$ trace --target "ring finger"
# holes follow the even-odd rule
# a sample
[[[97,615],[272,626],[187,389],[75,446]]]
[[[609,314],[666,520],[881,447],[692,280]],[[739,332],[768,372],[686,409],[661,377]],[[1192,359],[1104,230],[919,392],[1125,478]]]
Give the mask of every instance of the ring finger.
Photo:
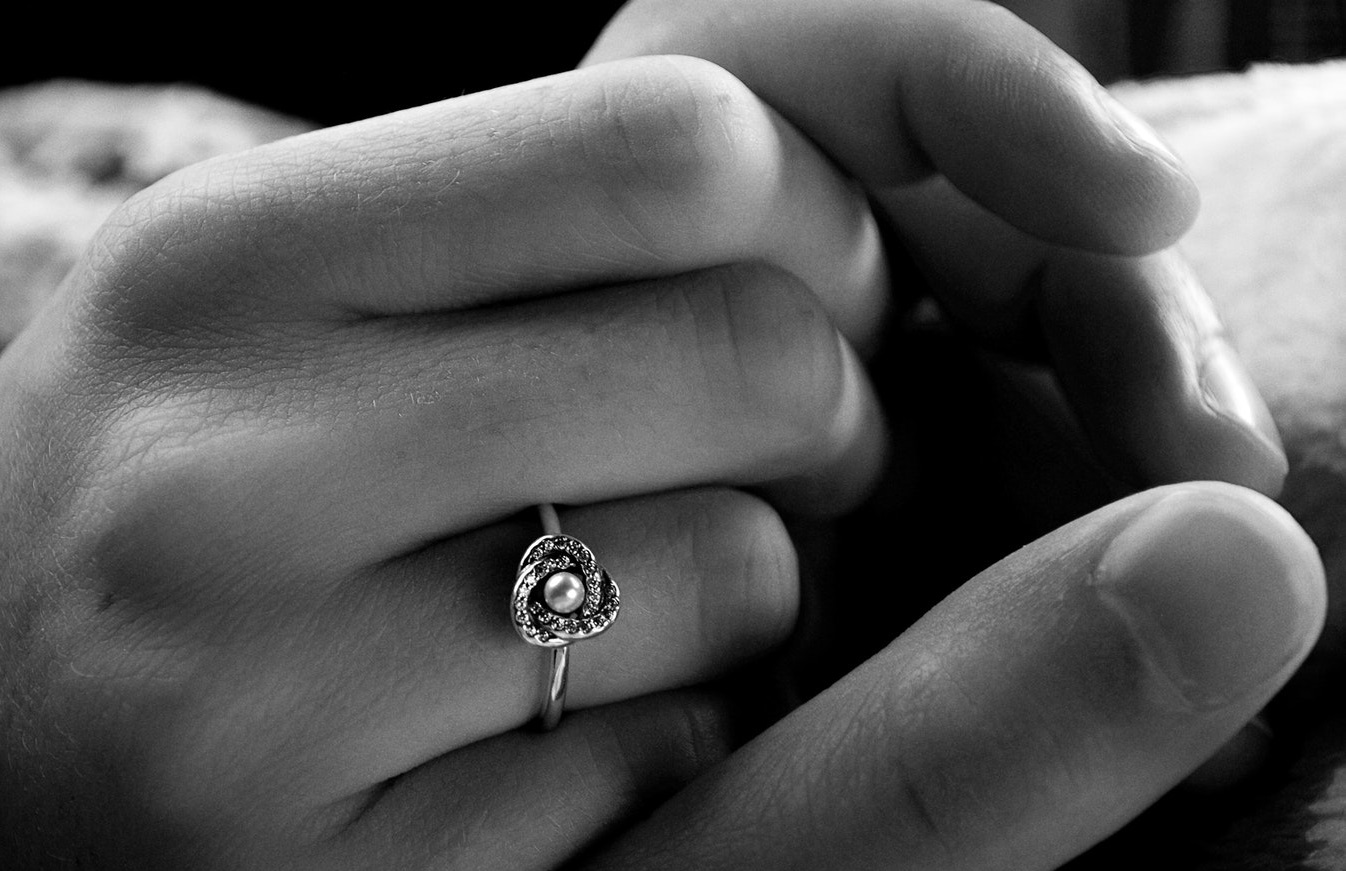
[[[227,633],[198,672],[203,678],[168,715],[159,711],[153,732],[161,767],[148,774],[169,813],[271,811],[282,817],[292,813],[296,791],[308,810],[338,806],[386,781],[463,745],[524,725],[537,714],[550,652],[523,643],[513,630],[507,605],[515,566],[524,547],[539,534],[535,511],[528,516],[458,536],[307,595],[272,596],[251,620],[249,634]],[[775,512],[753,497],[731,490],[701,489],[562,511],[562,528],[590,546],[622,588],[622,616],[607,633],[574,646],[568,706],[579,709],[703,682],[760,655],[783,639],[793,626],[798,597],[795,553]],[[197,617],[203,627],[233,625],[237,618],[203,609]]]

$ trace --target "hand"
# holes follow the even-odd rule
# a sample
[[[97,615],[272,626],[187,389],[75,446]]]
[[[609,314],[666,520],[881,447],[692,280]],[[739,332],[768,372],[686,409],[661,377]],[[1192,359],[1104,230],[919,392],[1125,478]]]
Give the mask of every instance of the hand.
[[[921,259],[942,303],[975,338],[1022,353],[1044,345],[1090,434],[1092,448],[1133,483],[1222,476],[1275,494],[1285,469],[1274,425],[1226,341],[1209,300],[1181,259],[1171,252],[1138,260],[1079,251],[1097,243],[1060,234],[1080,230],[1070,203],[1058,211],[1060,226],[1044,230],[991,217],[967,192],[976,190],[977,182],[938,176],[906,185],[870,184],[870,190]],[[882,77],[893,67],[940,66],[915,36],[908,45],[895,38],[875,52],[862,51],[899,28],[873,28],[874,18],[901,16],[895,9],[876,10],[842,37],[844,13],[867,5],[853,2],[834,18],[822,23],[808,9],[738,4],[723,10],[710,3],[677,5],[640,2],[628,6],[589,57],[593,63],[639,52],[685,52],[721,61],[824,144],[848,169],[896,150],[869,132],[882,124],[829,125],[829,106],[810,105],[809,99],[822,92],[843,117],[851,105],[894,91]],[[1060,498],[1062,491],[1096,500],[1101,493],[1064,476],[1085,471],[1072,459],[1042,455],[1051,469],[1025,468],[1015,502],[1052,518],[1080,508],[1080,501]],[[1043,47],[1022,29],[1009,26],[991,38],[1009,59],[1038,59]],[[985,78],[986,89],[1015,92],[1003,79],[1044,77],[1062,68],[1054,56],[1042,69],[1009,67],[1007,76]],[[1036,413],[1055,403],[1054,390],[1036,377],[1024,383],[1017,365],[1007,375],[1017,390],[1035,393]],[[874,528],[887,546],[908,539],[918,548],[932,543],[887,527],[877,516]],[[927,24],[941,12],[909,3],[906,23]],[[982,535],[969,519],[983,516],[964,495],[963,535]],[[927,580],[944,566],[923,568],[915,555],[903,573]],[[1124,186],[1078,189],[1075,196],[1096,202]],[[841,602],[828,613],[833,617],[857,616],[853,603]],[[995,151],[970,166],[997,167]],[[1024,232],[1031,229],[1038,236],[1075,246],[1048,245]],[[1011,430],[1022,426],[1023,410],[1011,418]],[[911,596],[896,589],[877,601]],[[1069,130],[1072,119],[1065,113],[1056,125]],[[988,53],[969,49],[960,56],[985,57]],[[995,450],[996,435],[987,433],[987,447]],[[986,172],[993,197],[995,169]],[[948,176],[967,172],[955,162]],[[855,635],[844,625],[832,634]]]
[[[113,216],[44,313],[0,357],[5,437],[0,444],[0,691],[5,701],[0,736],[0,855],[9,866],[194,867],[399,867],[437,860],[469,867],[552,867],[723,756],[732,736],[726,696],[700,686],[770,649],[789,633],[797,606],[795,552],[774,509],[730,485],[749,485],[778,502],[822,511],[858,500],[884,461],[885,433],[864,374],[834,325],[881,306],[887,278],[873,218],[859,194],[807,141],[720,68],[695,60],[641,59],[569,74],[300,137],[195,166],[144,191]],[[567,716],[554,735],[520,731],[537,713],[547,654],[519,641],[506,614],[515,565],[538,531],[535,503],[563,503],[562,528],[588,543],[623,586],[624,616],[610,632],[576,649]]]
[[[1274,496],[1284,480],[1285,458],[1266,407],[1227,342],[1205,292],[1169,247],[1191,224],[1199,202],[1195,185],[1151,130],[1113,100],[1078,64],[1006,10],[988,3],[862,0],[835,3],[636,0],[622,9],[585,59],[590,63],[644,54],[686,53],[721,63],[805,133],[863,184],[949,315],[982,346],[1050,362],[1095,450],[1114,475],[1133,487],[1196,479],[1228,480]]]
[[[707,483],[753,484],[780,505],[838,507],[857,499],[883,459],[883,434],[861,373],[828,320],[859,345],[883,304],[884,267],[864,203],[801,138],[721,71],[691,62],[638,61],[420,110],[206,165],[159,186],[120,212],[66,286],[64,298],[0,360],[0,385],[10,426],[4,490],[6,596],[6,779],[23,790],[2,824],[14,852],[171,862],[396,863],[396,854],[515,866],[553,864],[724,753],[723,699],[656,693],[716,676],[781,637],[794,610],[792,553],[772,510],[744,495],[718,489],[577,508],[563,518],[627,583],[628,614],[587,678],[577,669],[566,733],[545,740],[510,730],[531,718],[539,665],[491,612],[503,584],[488,574],[537,531],[504,519],[535,501],[588,503]],[[564,799],[573,815],[562,827],[519,831]],[[515,786],[559,782],[551,795]]]
[[[1343,849],[1340,802],[1343,720],[1338,694],[1346,648],[1342,605],[1346,582],[1346,397],[1346,295],[1341,294],[1346,252],[1336,239],[1346,217],[1346,153],[1331,146],[1346,136],[1346,115],[1340,111],[1346,91],[1346,66],[1324,63],[1132,84],[1119,90],[1126,103],[1157,123],[1190,165],[1201,186],[1205,208],[1181,247],[1225,314],[1230,332],[1274,413],[1292,466],[1279,502],[1311,536],[1323,560],[1327,578],[1329,614],[1314,652],[1263,714],[1271,738],[1260,775],[1220,801],[1179,793],[1100,854],[1104,867],[1142,867],[1148,862],[1171,863],[1174,852],[1194,856],[1191,868],[1329,866]]]
[[[590,64],[641,53],[681,52],[721,62],[804,131],[864,184],[894,236],[922,269],[916,293],[929,289],[972,346],[995,384],[984,397],[956,379],[933,389],[969,397],[965,428],[938,457],[898,453],[894,478],[903,486],[918,476],[969,489],[940,539],[969,554],[972,565],[1140,487],[1186,480],[1226,480],[1275,496],[1288,466],[1272,416],[1231,345],[1208,295],[1171,243],[1191,224],[1198,200],[1193,181],[1152,130],[1106,93],[1078,64],[1004,9],[987,3],[851,0],[838,4],[634,0],[613,20],[586,59]],[[902,466],[975,466],[964,451],[998,456],[1006,443],[1024,443],[1042,431],[1050,429],[1030,463],[987,468],[1010,492],[976,480],[981,465],[957,477]],[[917,360],[917,374],[902,374],[886,409],[898,433],[930,427],[924,417],[948,417],[960,399],[945,400],[933,413],[906,405],[910,384],[942,361]],[[882,512],[902,503],[899,496],[875,511],[873,525],[845,542],[850,551],[864,534],[896,535]],[[929,492],[901,494],[918,505],[903,514],[932,526]],[[940,565],[920,574],[939,591],[965,577]],[[962,544],[970,517],[988,519],[995,527]],[[953,424],[906,441],[949,442]],[[877,361],[881,382],[891,377],[891,353]],[[973,511],[967,503],[1002,505],[1005,511]],[[918,614],[930,596],[905,596]],[[909,343],[910,335],[895,335],[887,346]]]
[[[762,868],[1051,869],[1099,842],[1166,792],[1250,718],[1303,660],[1322,625],[1325,603],[1322,567],[1313,544],[1281,508],[1245,489],[1210,482],[1153,489],[1101,509],[1029,545],[972,579],[867,662],[678,793],[647,822],[633,827],[584,868],[699,869]],[[898,583],[905,554],[893,553],[885,576]]]

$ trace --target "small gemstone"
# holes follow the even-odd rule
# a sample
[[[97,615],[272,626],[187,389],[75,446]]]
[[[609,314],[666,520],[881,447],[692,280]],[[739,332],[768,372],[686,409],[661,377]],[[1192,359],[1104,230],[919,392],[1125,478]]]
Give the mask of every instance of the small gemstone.
[[[583,603],[586,593],[582,580],[570,571],[559,571],[547,577],[543,589],[543,599],[548,608],[557,614],[569,614],[578,610]]]

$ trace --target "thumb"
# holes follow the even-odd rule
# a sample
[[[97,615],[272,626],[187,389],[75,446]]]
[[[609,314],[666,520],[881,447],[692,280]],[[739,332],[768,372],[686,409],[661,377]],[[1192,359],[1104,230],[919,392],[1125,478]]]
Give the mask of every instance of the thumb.
[[[1120,828],[1215,752],[1259,710],[1308,653],[1322,625],[1326,600],[1322,565],[1309,539],[1281,508],[1254,492],[1224,484],[1201,482],[1146,491],[1101,509],[1029,545],[975,577],[873,658],[711,770],[614,845],[597,867],[686,868],[1055,868]]]

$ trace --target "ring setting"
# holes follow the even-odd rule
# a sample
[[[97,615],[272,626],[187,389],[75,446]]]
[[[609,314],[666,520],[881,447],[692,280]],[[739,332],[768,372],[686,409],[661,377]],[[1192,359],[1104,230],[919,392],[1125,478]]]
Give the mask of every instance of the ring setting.
[[[620,592],[618,586],[597,562],[591,550],[577,539],[563,534],[549,534],[541,537],[528,548],[520,562],[513,594],[513,615],[515,627],[521,638],[530,644],[551,648],[594,637],[612,626],[620,608]]]
[[[545,533],[527,548],[519,564],[511,601],[511,612],[516,631],[526,643],[552,650],[553,656],[540,718],[542,727],[547,730],[555,726],[563,709],[568,667],[568,648],[573,642],[592,638],[607,630],[617,618],[621,605],[619,588],[586,545],[578,539],[561,533],[554,509],[550,504],[540,507]]]

